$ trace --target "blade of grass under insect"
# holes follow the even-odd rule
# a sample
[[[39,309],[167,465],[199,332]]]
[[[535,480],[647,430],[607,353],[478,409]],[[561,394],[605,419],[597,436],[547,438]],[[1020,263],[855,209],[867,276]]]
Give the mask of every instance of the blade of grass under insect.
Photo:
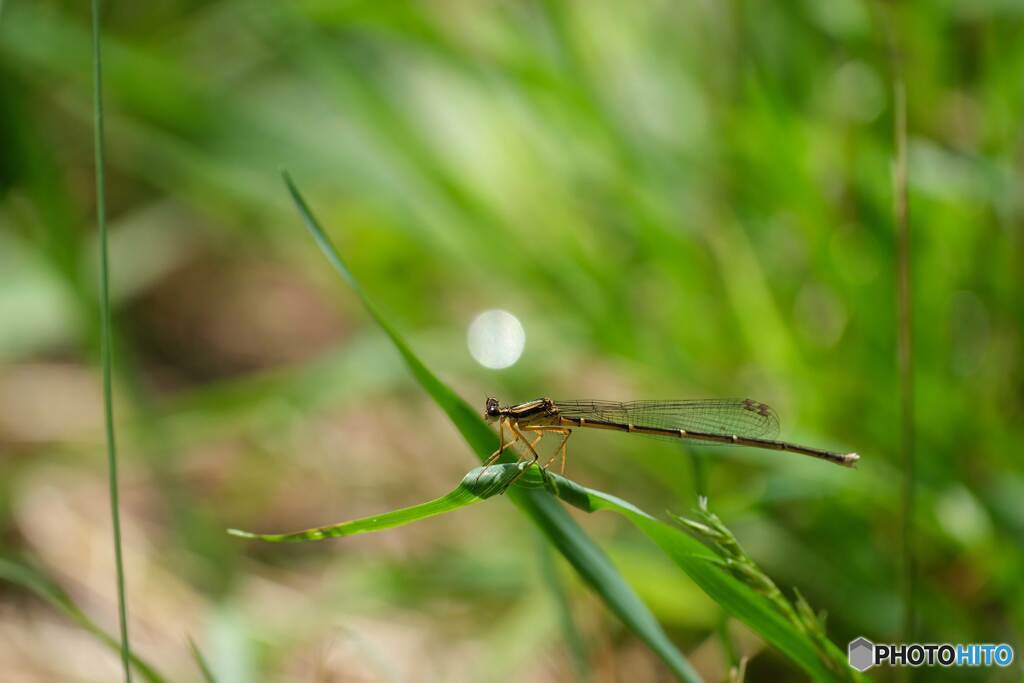
[[[193,639],[190,636],[189,640],[189,644],[193,655],[206,683],[217,683],[217,681],[204,657]]]
[[[123,651],[120,641],[107,633],[88,617],[67,594],[36,570],[28,566],[0,557],[0,579],[10,582],[33,592],[69,618],[84,630],[95,636],[113,651]],[[152,683],[167,683],[167,679],[160,674],[148,663],[133,653],[129,653],[129,661],[144,679]]]
[[[104,151],[105,139],[102,88],[101,32],[99,0],[92,0],[91,6],[92,20],[95,182],[100,259],[101,358],[102,362],[103,394],[107,455],[109,494],[112,520],[122,664],[125,682],[130,683],[132,679],[130,662],[131,654],[128,631],[120,521],[117,458],[113,416],[112,381],[112,341],[109,278],[109,262],[105,199],[105,170]]]
[[[805,671],[813,680],[829,682],[862,680],[852,668],[838,672],[826,667],[811,639],[785,618],[767,598],[736,578],[723,565],[722,559],[702,543],[677,527],[657,519],[632,504],[612,495],[586,487],[553,473],[541,474],[538,467],[530,467],[508,492],[539,494],[549,501],[554,500],[545,491],[588,513],[606,510],[623,516],[652,541],[703,590],[732,616],[742,621]],[[231,535],[273,542],[287,542],[325,539],[384,530],[455,510],[500,494],[521,473],[520,465],[506,463],[485,468],[475,468],[465,475],[457,488],[440,498],[418,505],[324,527],[284,534],[258,534],[230,529]]]
[[[700,677],[679,650],[672,643],[650,611],[621,576],[601,550],[568,514],[549,496],[529,492],[517,487],[510,492],[511,500],[529,515],[548,539],[566,558],[583,579],[616,615],[667,664],[676,676],[685,681],[700,681]],[[288,174],[284,171],[283,178],[290,194],[307,228],[333,267],[352,288],[368,312],[394,345],[419,383],[448,416],[482,462],[498,448],[497,436],[474,410],[426,367],[370,301],[314,217]]]
[[[292,542],[332,538],[373,532],[405,525],[409,523],[455,510],[481,501],[503,491],[519,472],[516,465],[506,464],[499,467],[477,468],[468,473],[458,487],[442,497],[416,505],[337,524],[284,534],[260,534],[229,528],[228,533],[237,537],[272,542]]]

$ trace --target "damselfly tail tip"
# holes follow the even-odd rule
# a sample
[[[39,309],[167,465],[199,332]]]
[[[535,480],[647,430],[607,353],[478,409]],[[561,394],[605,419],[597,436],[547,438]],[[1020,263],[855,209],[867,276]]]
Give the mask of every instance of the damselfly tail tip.
[[[856,453],[852,452],[853,453],[842,454],[842,464],[847,467],[854,468],[861,457]]]

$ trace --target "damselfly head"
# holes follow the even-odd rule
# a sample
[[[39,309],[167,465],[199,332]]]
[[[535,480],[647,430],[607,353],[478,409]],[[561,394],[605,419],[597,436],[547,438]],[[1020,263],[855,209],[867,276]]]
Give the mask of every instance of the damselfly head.
[[[500,409],[498,400],[494,398],[488,397],[485,406],[484,418],[489,421],[495,421],[500,415]]]

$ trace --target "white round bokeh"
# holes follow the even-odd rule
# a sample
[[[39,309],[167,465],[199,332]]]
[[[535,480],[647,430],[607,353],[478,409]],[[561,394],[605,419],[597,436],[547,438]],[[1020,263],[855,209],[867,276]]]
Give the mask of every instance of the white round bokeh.
[[[494,309],[482,312],[473,320],[468,329],[467,340],[469,350],[474,359],[483,366],[492,369],[506,368],[516,363],[522,354],[525,344],[525,331],[519,320],[507,311]]]

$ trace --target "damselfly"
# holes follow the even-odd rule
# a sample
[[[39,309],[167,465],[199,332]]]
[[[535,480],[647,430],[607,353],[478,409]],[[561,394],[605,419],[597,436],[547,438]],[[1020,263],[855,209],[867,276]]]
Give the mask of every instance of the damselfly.
[[[778,416],[768,405],[749,399],[614,402],[594,400],[556,400],[541,398],[517,405],[501,407],[495,398],[487,398],[484,416],[490,422],[498,421],[500,446],[485,465],[493,464],[506,449],[521,441],[525,444],[532,458],[531,465],[538,460],[537,444],[546,433],[559,434],[562,438],[554,456],[544,465],[545,469],[560,455],[563,473],[567,452],[567,442],[575,428],[588,428],[610,430],[715,444],[728,444],[804,454],[848,467],[853,467],[860,457],[855,453],[841,453],[774,440],[779,428]],[[511,440],[506,440],[505,429],[506,425],[512,434]],[[524,433],[537,434],[531,442]]]

